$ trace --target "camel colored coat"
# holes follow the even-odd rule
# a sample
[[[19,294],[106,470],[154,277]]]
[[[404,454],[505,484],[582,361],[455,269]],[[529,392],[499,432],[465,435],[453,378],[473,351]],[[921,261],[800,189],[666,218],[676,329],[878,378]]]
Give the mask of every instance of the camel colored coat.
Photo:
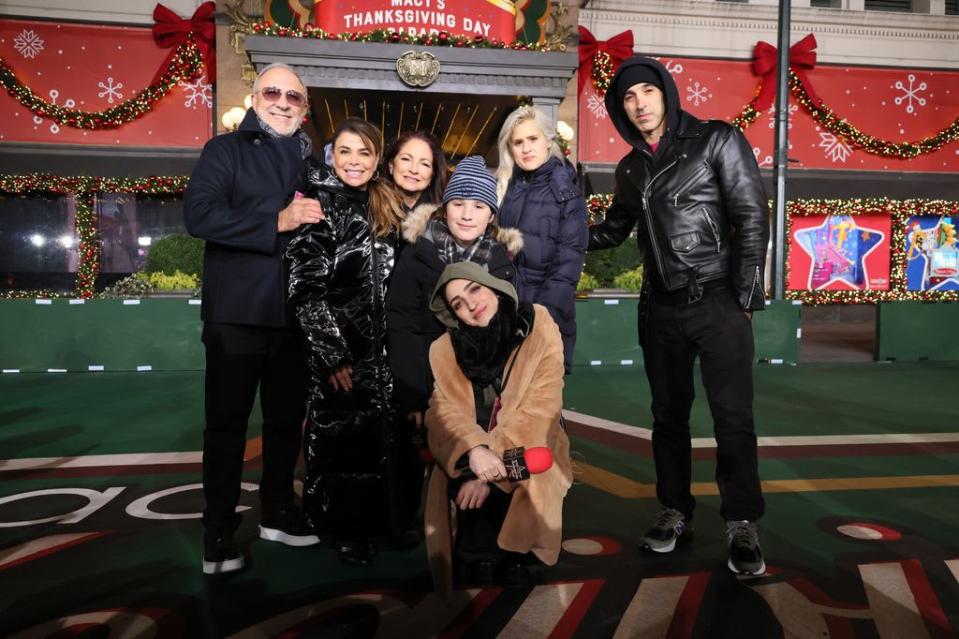
[[[561,542],[563,500],[572,480],[568,437],[560,426],[564,369],[562,340],[557,326],[545,308],[535,304],[535,317],[531,333],[511,356],[515,361],[502,396],[497,428],[488,433],[476,423],[473,389],[456,362],[449,333],[432,343],[430,358],[435,384],[426,418],[429,445],[436,462],[429,484],[426,511],[426,543],[434,584],[442,593],[451,590],[452,523],[451,516],[455,509],[447,494],[448,478],[461,475],[454,467],[457,461],[472,448],[483,445],[500,455],[509,448],[547,446],[553,453],[554,465],[547,471],[515,484],[503,480],[494,487],[514,494],[497,542],[502,549],[521,553],[532,552],[547,566],[557,563]]]

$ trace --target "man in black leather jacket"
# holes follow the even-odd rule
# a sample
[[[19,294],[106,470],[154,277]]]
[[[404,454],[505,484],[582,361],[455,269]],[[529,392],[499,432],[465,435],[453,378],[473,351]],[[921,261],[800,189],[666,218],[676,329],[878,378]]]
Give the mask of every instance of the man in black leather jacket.
[[[657,476],[657,495],[662,507],[653,526],[643,536],[643,546],[657,552],[671,552],[680,539],[689,536],[695,501],[691,493],[691,441],[689,419],[694,394],[693,363],[698,355],[717,440],[717,477],[729,548],[728,567],[736,573],[761,574],[765,568],[755,523],[765,511],[757,467],[757,445],[752,410],[753,311],[765,308],[763,274],[769,233],[767,200],[750,146],[741,133],[725,122],[700,120],[683,111],[675,82],[661,63],[648,57],[634,56],[622,63],[605,97],[606,108],[620,135],[634,148],[617,165],[615,195],[604,222],[590,228],[589,250],[608,248],[624,242],[635,226],[644,261],[645,279],[640,301],[639,337],[652,396],[653,447]]]

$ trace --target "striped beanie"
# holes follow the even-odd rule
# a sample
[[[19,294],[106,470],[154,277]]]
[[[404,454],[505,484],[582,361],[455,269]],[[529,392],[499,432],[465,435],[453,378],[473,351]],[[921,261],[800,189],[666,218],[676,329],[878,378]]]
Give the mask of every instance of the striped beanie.
[[[457,165],[445,188],[442,202],[445,204],[454,199],[469,199],[476,200],[486,203],[495,215],[497,211],[497,180],[489,171],[482,156],[474,155],[463,158]]]

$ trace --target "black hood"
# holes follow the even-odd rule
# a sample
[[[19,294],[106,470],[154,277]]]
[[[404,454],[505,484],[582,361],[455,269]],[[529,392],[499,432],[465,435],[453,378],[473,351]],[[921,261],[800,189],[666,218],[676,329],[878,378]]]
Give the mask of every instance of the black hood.
[[[659,61],[645,56],[634,55],[623,62],[615,74],[605,95],[605,105],[612,122],[623,139],[634,148],[640,150],[649,148],[638,129],[626,116],[620,95],[630,87],[618,87],[619,83],[627,69],[637,66],[646,66],[661,79],[666,110],[667,127],[663,139],[669,140],[675,132],[678,125],[681,104],[677,87],[671,75]]]

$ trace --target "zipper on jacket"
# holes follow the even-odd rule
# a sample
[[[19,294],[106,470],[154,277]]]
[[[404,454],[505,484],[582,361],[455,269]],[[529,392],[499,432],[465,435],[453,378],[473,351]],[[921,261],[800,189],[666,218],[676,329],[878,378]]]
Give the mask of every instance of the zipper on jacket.
[[[669,287],[668,277],[664,265],[661,253],[658,249],[658,244],[655,237],[655,231],[649,205],[649,190],[654,181],[679,162],[680,157],[685,157],[685,154],[675,159],[653,176],[644,188],[642,194],[644,213],[646,218],[650,240],[650,244],[656,263],[665,284]]]
[[[747,310],[751,307],[753,298],[756,288],[760,281],[759,265],[754,268],[754,276],[751,288],[747,299],[746,308]]]
[[[716,252],[717,254],[721,252],[721,237],[717,227],[708,212],[707,208],[702,208],[701,210],[711,230],[716,243]]]
[[[688,191],[690,187],[696,183],[697,179],[701,174],[701,170],[697,170],[677,187],[674,196],[674,206],[678,208],[678,199]],[[705,161],[695,167],[698,169],[704,167],[708,170],[708,166]],[[683,159],[688,158],[687,154],[681,154],[678,158]]]
[[[375,357],[379,357],[383,349],[383,335],[381,334],[382,322],[377,320],[385,310],[377,310],[381,307],[379,279],[380,272],[377,245],[377,241],[370,222],[369,234],[370,240],[371,252],[372,282],[373,286],[372,297],[372,320],[371,324],[375,325],[373,332],[374,338],[374,348],[373,353]],[[386,386],[386,379],[384,375],[383,366],[378,366],[376,373],[380,378],[380,390]]]

